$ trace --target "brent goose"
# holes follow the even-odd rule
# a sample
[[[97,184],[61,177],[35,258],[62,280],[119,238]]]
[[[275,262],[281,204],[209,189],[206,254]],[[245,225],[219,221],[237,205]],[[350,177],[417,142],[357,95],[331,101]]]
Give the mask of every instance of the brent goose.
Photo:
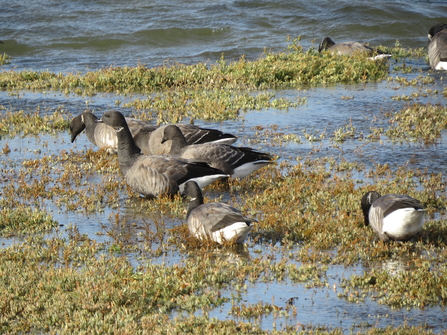
[[[330,53],[335,53],[339,55],[344,55],[365,54],[369,56],[372,56],[371,59],[379,59],[388,58],[392,56],[389,54],[382,54],[376,50],[368,46],[358,42],[352,41],[347,42],[335,43],[331,38],[327,37],[320,43],[318,51],[320,52],[326,50],[332,51]]]
[[[233,144],[237,139],[237,137],[231,134],[225,133],[219,130],[199,127],[195,125],[181,123],[183,124],[174,124],[178,127],[185,138],[188,144],[214,143],[225,144]],[[165,125],[159,127],[151,133],[149,134],[142,132],[133,137],[137,145],[141,148],[144,153],[159,154],[169,154],[170,146],[166,143],[162,143],[162,141],[164,130],[169,125]]]
[[[73,143],[78,135],[85,129],[86,134],[89,141],[100,148],[107,148],[110,153],[115,153],[118,146],[118,141],[115,130],[109,126],[103,123],[99,123],[97,122],[99,118],[91,112],[85,112],[71,119],[70,125],[71,141]],[[155,130],[158,127],[150,125],[147,121],[131,118],[125,118],[133,137],[134,136],[144,129],[144,133],[149,133]]]
[[[234,178],[242,178],[259,169],[274,162],[272,156],[266,153],[262,153],[246,147],[235,147],[230,145],[210,143],[188,145],[179,128],[174,125],[170,125],[164,128],[164,135],[162,141],[164,143],[170,140],[170,155],[187,159],[199,160],[206,162],[211,166],[220,170]]]
[[[70,123],[71,141],[73,143],[77,136],[85,129],[88,139],[94,144],[101,148],[106,147],[111,152],[116,151],[118,141],[115,131],[107,125],[95,122],[98,118],[93,114],[89,112],[85,112],[72,119]],[[165,145],[161,144],[161,139],[163,135],[163,130],[165,126],[159,127],[152,125],[147,121],[125,117],[135,142],[144,154],[165,154],[168,149]],[[208,142],[225,143],[229,144],[233,143],[237,140],[237,136],[213,129],[203,128],[190,124],[177,124],[187,140],[189,144],[203,143]]]
[[[442,23],[438,23],[430,28],[428,36],[429,40],[428,47],[428,55],[431,68],[437,70],[447,70],[447,24]]]
[[[121,172],[127,184],[136,192],[149,197],[154,197],[164,194],[172,195],[179,191],[183,192],[184,183],[190,180],[195,180],[201,188],[206,186],[218,179],[229,177],[221,171],[211,167],[207,164],[202,162],[194,162],[186,160],[178,159],[169,156],[153,155],[144,155],[134,142],[125,118],[120,112],[114,111],[106,111],[99,122],[103,122],[113,128],[117,134],[118,142],[118,159]]]
[[[410,239],[420,231],[424,222],[425,211],[424,207],[418,200],[406,195],[400,195],[392,194],[381,196],[377,191],[369,191],[361,198],[361,206],[364,217],[364,222],[366,226],[370,225],[383,241],[394,240],[404,241]]]
[[[233,207],[223,203],[208,203],[204,204],[202,193],[196,182],[192,181],[188,181],[185,185],[184,193],[191,198],[186,218],[188,228],[192,235],[200,239],[209,238],[221,244],[225,241],[231,241],[235,243],[243,243],[252,227],[251,223],[257,221],[243,215],[240,211]]]

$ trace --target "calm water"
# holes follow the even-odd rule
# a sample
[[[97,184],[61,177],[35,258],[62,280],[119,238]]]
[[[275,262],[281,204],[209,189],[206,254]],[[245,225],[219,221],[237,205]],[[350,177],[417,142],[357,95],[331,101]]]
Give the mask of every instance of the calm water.
[[[3,70],[16,69],[48,70],[58,72],[94,70],[112,65],[136,65],[141,63],[151,67],[162,65],[166,61],[190,64],[207,61],[215,62],[222,54],[228,59],[237,59],[242,55],[255,60],[264,50],[281,51],[287,48],[286,36],[302,36],[301,44],[307,49],[328,35],[336,41],[356,40],[391,46],[398,40],[404,47],[426,47],[428,28],[447,18],[447,3],[443,1],[316,1],[310,4],[306,1],[154,1],[149,4],[139,0],[117,1],[1,1],[0,40],[0,53],[5,52],[13,57],[10,65],[3,66]],[[394,96],[427,89],[444,89],[444,73],[431,73],[424,58],[408,62],[419,71],[406,76],[413,77],[419,74],[432,76],[436,81],[422,88],[402,87],[396,91],[395,84],[386,82],[357,85],[343,85],[277,92],[286,97],[307,97],[307,104],[286,111],[274,110],[250,111],[241,115],[241,119],[219,123],[197,121],[198,124],[214,127],[240,135],[239,145],[249,144],[257,125],[269,126],[276,125],[283,131],[303,136],[303,130],[327,134],[327,139],[313,144],[306,141],[276,147],[267,141],[259,144],[258,148],[267,151],[275,150],[282,158],[293,161],[298,157],[330,156],[363,162],[368,167],[377,162],[427,169],[434,172],[443,172],[447,150],[444,137],[438,145],[426,146],[416,143],[395,144],[390,142],[361,144],[350,140],[338,146],[328,139],[336,129],[351,123],[361,132],[368,133],[373,118],[382,119],[384,112],[400,110],[407,102],[390,99]],[[286,281],[251,285],[241,297],[242,301],[254,304],[261,301],[284,307],[287,299],[297,296],[297,315],[288,317],[269,316],[257,321],[266,329],[281,329],[284,325],[305,324],[322,324],[347,330],[356,325],[367,323],[378,326],[427,323],[437,332],[446,329],[446,312],[440,308],[421,310],[394,310],[370,300],[362,304],[351,304],[337,297],[337,291],[330,289],[308,289],[303,285]],[[87,105],[98,113],[110,108],[117,108],[114,94],[99,94],[93,97],[67,96],[57,92],[40,93],[23,91],[15,95],[0,91],[0,104],[10,109],[34,112],[37,106],[49,113],[62,104],[72,115],[82,112]],[[11,161],[16,162],[36,156],[36,149],[41,150],[39,157],[74,148],[80,150],[92,147],[85,135],[79,136],[75,144],[71,144],[67,133],[37,138],[0,139],[0,148],[7,142],[12,151],[7,157],[0,155],[0,162]],[[76,225],[81,233],[100,241],[108,241],[104,227],[110,227],[111,210],[93,215],[65,212],[48,201],[48,210],[63,226]],[[329,287],[354,273],[363,273],[362,264],[350,269],[334,267],[327,271]],[[208,313],[221,319],[232,318],[228,313],[231,307],[229,303]],[[446,103],[441,94],[417,98],[413,102]],[[162,260],[168,264],[181,261],[181,255],[175,253]],[[271,252],[267,246],[254,245],[249,242],[249,254],[260,249]],[[5,247],[20,240],[2,238],[0,242]],[[118,97],[124,102],[135,97]],[[143,220],[128,213],[132,220]],[[232,291],[221,293],[231,298]],[[50,142],[49,146],[43,147],[42,142]],[[167,222],[172,226],[179,222]],[[342,95],[352,99],[341,99]]]

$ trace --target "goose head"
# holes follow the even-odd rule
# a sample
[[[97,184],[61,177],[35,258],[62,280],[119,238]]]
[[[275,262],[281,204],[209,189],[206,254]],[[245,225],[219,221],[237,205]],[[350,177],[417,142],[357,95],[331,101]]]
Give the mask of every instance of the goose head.
[[[438,23],[430,28],[428,36],[430,42],[434,36],[441,31],[446,30],[447,30],[447,24],[443,23]]]
[[[369,192],[368,192],[362,197],[361,202],[361,206],[363,213],[365,226],[369,226],[369,211],[373,203],[376,199],[380,198],[381,195],[377,192],[375,191],[371,191]]]
[[[83,117],[83,114],[80,114],[72,119],[70,123],[70,129],[71,139],[71,143],[73,143],[78,135],[85,129],[85,125]]]
[[[116,130],[117,132],[121,130],[125,127],[127,127],[127,122],[123,114],[117,111],[106,111],[103,115],[99,122],[103,122],[105,124],[110,126]]]
[[[334,45],[335,45],[335,42],[329,37],[325,37],[320,44],[318,50],[320,52],[328,49]]]

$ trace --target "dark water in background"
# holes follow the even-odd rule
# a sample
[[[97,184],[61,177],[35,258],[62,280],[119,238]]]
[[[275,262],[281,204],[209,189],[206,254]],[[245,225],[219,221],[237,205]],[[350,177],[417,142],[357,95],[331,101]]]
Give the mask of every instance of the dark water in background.
[[[188,64],[207,61],[215,62],[223,53],[226,59],[237,59],[244,54],[249,59],[256,59],[264,50],[283,51],[287,46],[286,37],[302,36],[301,43],[305,49],[317,44],[327,35],[337,41],[356,40],[393,47],[397,39],[405,47],[426,47],[428,29],[435,23],[447,20],[447,1],[249,1],[143,1],[139,0],[117,1],[62,0],[8,1],[0,0],[0,41],[0,52],[13,56],[11,63],[0,69],[19,69],[47,70],[58,72],[95,70],[103,67],[144,64],[150,67],[159,66],[168,60]],[[360,151],[356,142],[348,141],[337,147],[328,138],[336,129],[351,123],[360,131],[368,133],[373,118],[383,118],[383,112],[399,110],[407,103],[390,97],[415,92],[415,87],[402,87],[396,91],[393,83],[384,82],[283,91],[278,93],[291,98],[299,95],[308,98],[307,104],[285,111],[271,109],[244,113],[241,119],[217,123],[196,122],[238,134],[238,145],[246,145],[256,125],[277,125],[283,130],[302,136],[302,130],[326,132],[327,138],[319,143],[290,143],[281,147],[273,147],[268,141],[260,143],[257,148],[269,152],[274,150],[284,159],[293,161],[298,157],[332,156],[338,159],[359,160],[368,167],[378,162],[398,166],[404,164],[416,168],[427,168],[433,172],[443,172],[447,155],[445,136],[438,145],[425,146],[417,143],[395,144],[387,141],[362,144]],[[290,296],[299,296],[297,317],[267,317],[260,323],[264,329],[280,328],[285,324],[322,324],[347,330],[354,325],[367,322],[379,326],[427,323],[436,332],[446,330],[445,309],[436,307],[423,310],[394,310],[370,300],[362,304],[352,304],[338,298],[337,293],[327,289],[309,290],[304,285],[287,282],[265,284],[256,283],[248,287],[243,300],[253,304],[262,301],[283,306]],[[116,108],[114,94],[99,94],[93,97],[69,96],[56,92],[39,93],[26,91],[14,96],[0,91],[0,104],[10,109],[35,111],[37,106],[50,112],[62,104],[73,114],[82,112],[87,105],[98,113],[110,108]],[[80,150],[92,147],[85,135],[79,136],[75,144],[71,144],[67,132],[55,136],[44,135],[39,138],[16,138],[7,140],[12,152],[4,159],[16,162],[36,155],[38,149],[40,157],[71,149]],[[46,206],[53,217],[63,225],[76,225],[81,233],[100,241],[108,241],[103,227],[110,226],[109,216],[114,210],[88,215],[78,212],[64,212],[49,200]],[[408,62],[420,71],[406,76],[431,75],[436,81],[423,88],[442,90],[445,85],[444,73],[431,73],[424,58]],[[362,273],[364,269],[359,265],[351,269],[332,267],[328,272],[330,287],[353,273]],[[417,98],[415,102],[445,104],[445,98],[440,94]],[[231,318],[228,313],[231,303],[209,313],[222,319]],[[3,247],[21,240],[2,238]],[[178,262],[182,255],[172,255],[165,262]],[[266,247],[248,243],[249,251]],[[123,102],[133,98],[119,96]],[[47,148],[41,144],[47,141],[51,143]],[[222,292],[231,297],[232,291]],[[345,101],[342,96],[354,97]],[[6,142],[2,138],[0,148]]]
[[[0,50],[16,58],[11,66],[36,70],[47,69],[57,72],[61,71],[95,69],[111,65],[134,65],[142,63],[150,67],[158,66],[168,59],[188,64],[210,60],[214,62],[224,54],[227,59],[237,59],[244,54],[249,59],[257,58],[266,48],[275,51],[283,51],[287,46],[286,37],[302,35],[302,45],[307,49],[315,38],[317,45],[327,35],[337,41],[356,40],[393,47],[397,39],[405,47],[426,47],[428,30],[434,24],[444,20],[447,16],[447,1],[294,1],[290,0],[256,1],[169,1],[113,0],[107,1],[83,0],[73,1],[61,0],[9,1],[1,0],[1,5],[0,38],[5,44],[0,46]]]

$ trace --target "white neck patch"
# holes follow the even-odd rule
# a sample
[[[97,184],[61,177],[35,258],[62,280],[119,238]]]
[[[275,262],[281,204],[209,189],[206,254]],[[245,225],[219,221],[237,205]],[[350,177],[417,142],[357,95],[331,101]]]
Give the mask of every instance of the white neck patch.
[[[117,133],[123,130],[125,128],[123,127],[115,127],[115,130]]]

